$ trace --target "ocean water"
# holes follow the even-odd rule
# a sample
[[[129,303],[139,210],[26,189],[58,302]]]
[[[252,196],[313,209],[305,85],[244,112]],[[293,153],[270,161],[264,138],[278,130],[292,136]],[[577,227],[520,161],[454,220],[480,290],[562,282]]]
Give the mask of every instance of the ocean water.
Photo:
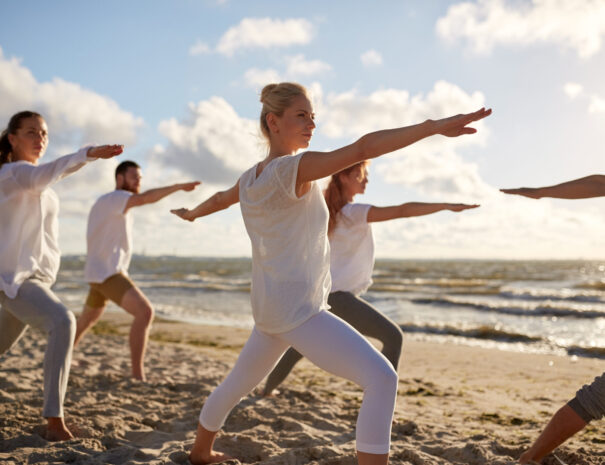
[[[550,353],[605,358],[605,261],[506,261],[460,260],[377,260],[374,271],[373,284],[364,298],[400,325],[409,338],[439,340],[519,351]],[[136,256],[131,264],[130,275],[152,302],[158,316],[181,321],[249,328],[253,325],[249,300],[251,263],[249,259],[214,258],[150,257]],[[83,280],[84,256],[63,257],[61,269],[54,289],[65,304],[74,311],[80,311],[88,290]],[[107,311],[122,311],[112,304]]]

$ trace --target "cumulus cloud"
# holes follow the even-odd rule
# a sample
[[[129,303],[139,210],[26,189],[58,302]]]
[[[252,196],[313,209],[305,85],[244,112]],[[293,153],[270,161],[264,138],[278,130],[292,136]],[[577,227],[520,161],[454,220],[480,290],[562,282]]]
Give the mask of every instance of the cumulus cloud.
[[[286,75],[290,77],[308,76],[320,74],[330,70],[332,66],[320,60],[307,60],[303,54],[298,54],[298,55],[286,57],[287,65]]]
[[[386,89],[376,91],[366,96],[360,95],[356,90],[340,93],[333,93],[326,96],[322,113],[316,112],[321,119],[321,132],[331,138],[358,137],[368,132],[380,129],[398,127],[417,123],[429,119],[444,117],[459,113],[477,110],[486,104],[484,96],[480,91],[469,94],[459,87],[445,81],[438,81],[427,95],[419,94],[411,96],[408,91],[399,89]],[[481,121],[472,125],[481,130],[470,138],[461,137],[448,142],[456,144],[466,144],[471,138],[473,143],[483,142],[485,136],[484,123]]]
[[[361,55],[360,59],[362,63],[365,67],[380,66],[383,62],[382,55],[377,51],[372,49],[365,52]]]
[[[596,114],[605,113],[605,99],[596,94],[591,94],[584,91],[584,88],[581,84],[569,82],[564,85],[563,89],[567,96],[571,99],[581,98],[581,102],[587,102],[587,110],[589,114]]]
[[[588,109],[589,113],[605,113],[605,99],[599,96],[595,95],[593,95],[590,99],[590,103]]]
[[[399,89],[378,90],[368,95],[360,95],[356,90],[340,93],[332,93],[324,97],[319,93],[321,105],[316,111],[319,123],[318,127],[323,135],[332,138],[356,139],[366,133],[381,129],[404,126],[459,113],[473,111],[485,105],[484,96],[480,92],[468,93],[456,85],[439,80],[427,94],[410,95],[407,91]],[[478,198],[489,198],[496,192],[481,179],[478,165],[464,160],[455,150],[465,146],[481,146],[485,144],[488,132],[483,121],[472,125],[480,131],[474,135],[455,138],[431,137],[381,158],[376,161],[376,171],[387,183],[403,185],[425,195],[454,197],[459,201],[474,201]]]
[[[569,83],[564,84],[563,89],[565,93],[570,99],[574,99],[575,98],[581,94],[583,90],[583,86],[582,85],[577,83],[569,82]]]
[[[601,233],[605,227],[605,218],[596,207],[583,207],[582,201],[575,201],[573,206],[548,199],[534,200],[496,193],[492,198],[481,200],[480,208],[459,213],[443,212],[429,216],[378,223],[374,227],[378,256],[417,258],[463,258],[467,257],[511,259],[519,258],[554,259],[602,256],[605,251]],[[444,197],[442,201],[451,201]]]
[[[284,80],[281,76],[277,70],[271,69],[265,69],[251,68],[245,72],[244,77],[245,84],[250,87],[255,88],[261,88],[267,84],[275,82],[280,82]]]
[[[212,52],[210,46],[206,43],[198,39],[195,44],[192,45],[189,49],[189,55],[193,56],[205,54]]]
[[[314,32],[312,24],[304,19],[284,19],[286,20],[267,18],[245,18],[239,24],[228,29],[220,39],[216,48],[217,52],[229,56],[242,49],[286,47],[294,45],[303,45],[308,43],[312,40]]]
[[[331,70],[331,66],[320,60],[307,60],[303,54],[299,54],[294,56],[287,56],[284,61],[285,69],[282,73],[272,68],[264,69],[252,68],[246,71],[244,75],[244,81],[247,86],[258,89],[269,83],[286,81],[290,80],[301,81],[313,76],[324,73]]]
[[[405,149],[405,153],[400,156],[394,155],[394,159],[384,160],[377,167],[377,171],[387,183],[400,184],[413,189],[425,196],[433,198],[453,198],[457,202],[475,202],[492,197],[497,191],[483,181],[479,173],[479,168],[476,163],[468,162],[449,148],[436,151],[427,144],[418,143]]]
[[[582,58],[591,57],[601,49],[602,38],[605,33],[605,3],[600,0],[532,0],[528,2],[506,2],[502,0],[479,0],[475,2],[461,2],[450,7],[446,15],[438,20],[436,26],[437,32],[444,40],[453,41],[460,39],[467,39],[471,48],[478,53],[489,53],[496,45],[527,45],[541,43],[550,43],[574,50]]]
[[[82,87],[78,84],[55,78],[47,82],[38,82],[29,69],[22,65],[18,59],[5,57],[0,48],[0,119],[7,121],[13,113],[26,109],[30,109],[40,112],[45,118],[49,127],[52,148],[59,146],[68,146],[75,147],[87,144],[115,143],[134,144],[137,131],[143,124],[143,120],[124,110],[113,100]]]
[[[185,173],[190,174],[206,182],[223,183],[233,183],[242,172],[260,159],[262,153],[262,142],[256,121],[240,117],[229,103],[219,97],[214,97],[189,106],[188,115],[180,120],[173,118],[163,121],[159,125],[159,132],[168,139],[168,144],[164,150],[154,156],[164,165],[174,167]]]

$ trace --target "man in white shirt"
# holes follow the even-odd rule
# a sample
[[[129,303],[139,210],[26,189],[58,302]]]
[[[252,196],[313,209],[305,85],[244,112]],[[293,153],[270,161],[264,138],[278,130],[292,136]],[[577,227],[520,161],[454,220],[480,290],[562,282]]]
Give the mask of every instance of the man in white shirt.
[[[115,172],[116,190],[102,196],[95,202],[89,214],[87,233],[87,247],[88,251],[85,269],[85,280],[90,283],[90,290],[83,312],[77,320],[77,330],[74,345],[78,343],[86,332],[97,322],[104,310],[108,299],[112,301],[134,316],[129,338],[131,352],[132,376],[136,379],[145,380],[144,357],[148,337],[148,333],[153,317],[153,309],[149,301],[142,292],[128,277],[128,269],[132,252],[132,218],[130,214],[131,208],[153,203],[179,190],[192,191],[200,182],[191,182],[156,188],[140,193],[141,169],[134,161],[124,161],[117,167]]]

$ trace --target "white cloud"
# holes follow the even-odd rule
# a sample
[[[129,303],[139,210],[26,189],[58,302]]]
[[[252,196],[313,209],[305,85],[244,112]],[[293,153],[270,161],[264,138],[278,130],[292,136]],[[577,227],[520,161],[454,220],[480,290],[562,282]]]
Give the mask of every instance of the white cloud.
[[[121,143],[129,145],[136,141],[136,132],[143,124],[143,120],[120,108],[116,102],[109,98],[83,88],[78,84],[56,78],[48,82],[38,82],[29,69],[22,65],[18,59],[5,57],[0,48],[0,119],[6,121],[16,112],[28,109],[40,112],[44,117],[49,127],[51,145],[51,150],[57,146],[69,146],[73,149],[86,144]]]
[[[382,65],[383,61],[381,54],[375,50],[372,49],[365,52],[361,55],[360,59],[362,63],[365,67],[369,67]]]
[[[575,99],[582,96],[582,102],[588,101],[588,105],[587,110],[589,114],[601,113],[605,113],[605,99],[600,96],[596,94],[590,94],[586,92],[581,84],[571,82],[566,84],[562,87],[567,96],[571,99]]]
[[[574,99],[575,98],[581,94],[583,90],[583,86],[581,84],[569,82],[564,85],[563,89],[565,93],[570,99]]]
[[[453,84],[439,80],[428,94],[410,95],[408,91],[397,89],[387,89],[376,91],[368,95],[360,95],[355,91],[328,95],[322,102],[321,108],[316,110],[319,131],[331,138],[357,139],[364,134],[380,129],[400,127],[481,108],[485,104],[483,95],[478,91],[470,94]],[[387,183],[400,184],[426,195],[444,195],[467,201],[474,201],[478,198],[489,198],[495,191],[480,178],[478,165],[464,161],[454,150],[464,146],[484,146],[488,134],[483,121],[472,125],[478,129],[478,134],[456,138],[431,137],[376,160],[376,171]]]
[[[189,105],[189,114],[180,121],[174,118],[159,123],[159,132],[168,139],[169,145],[154,157],[164,165],[170,166],[204,181],[221,184],[234,183],[242,172],[261,158],[263,148],[257,121],[241,118],[225,100],[219,97],[213,97],[208,100]]]
[[[528,2],[506,2],[502,0],[479,0],[475,2],[461,2],[450,7],[446,15],[437,21],[436,28],[439,35],[450,42],[462,38],[468,40],[472,49],[478,53],[489,53],[496,45],[527,45],[539,43],[551,43],[575,50],[580,57],[587,58],[597,53],[601,49],[602,38],[605,33],[605,3],[601,0],[532,0]]]
[[[589,113],[605,113],[605,99],[599,96],[595,95],[593,95],[590,99],[590,103],[588,109]]]
[[[481,179],[478,164],[465,161],[451,149],[442,149],[437,151],[425,143],[417,143],[405,149],[400,155],[396,155],[383,160],[377,165],[377,171],[387,183],[398,184],[414,189],[423,195],[438,198],[442,197],[451,199],[456,202],[476,202],[493,197],[496,191]]]
[[[198,39],[195,44],[190,47],[189,50],[189,55],[193,56],[205,54],[212,52],[210,46],[206,43]]]
[[[284,80],[280,76],[279,72],[273,69],[266,69],[264,70],[256,68],[251,68],[245,72],[244,77],[245,82],[247,86],[255,88],[261,88],[270,83],[280,82]]]
[[[457,213],[445,212],[423,217],[374,224],[374,229],[378,257],[433,258],[498,258],[502,259],[529,258],[545,259],[588,258],[603,256],[605,252],[602,237],[605,219],[601,211],[594,207],[583,208],[582,201],[563,204],[549,199],[535,200],[495,193],[492,198],[480,200],[480,208]],[[444,196],[439,200],[445,202],[458,201],[454,198]]]
[[[325,72],[331,70],[331,66],[328,64],[320,60],[306,60],[303,54],[298,54],[298,55],[287,57],[287,68],[286,73],[289,78],[291,77],[310,76],[320,74]]]
[[[477,110],[486,104],[482,92],[467,93],[459,87],[445,81],[438,81],[427,95],[420,94],[411,96],[407,90],[393,89],[378,90],[367,96],[360,96],[355,90],[337,94],[329,94],[326,98],[325,106],[321,112],[316,111],[321,123],[321,132],[330,138],[357,137],[374,130],[404,126],[421,122],[427,119],[433,119]],[[462,144],[483,142],[485,136],[484,123],[481,121],[472,125],[479,129],[479,134],[448,140],[449,144]],[[433,139],[443,141],[445,138]]]
[[[313,27],[311,23],[304,19],[287,19],[283,20],[268,18],[245,18],[237,25],[232,27],[226,31],[220,39],[217,48],[218,52],[231,57],[239,49],[286,47],[294,45],[303,45],[309,43],[313,37]]]
[[[272,68],[265,69],[251,68],[244,73],[244,81],[247,86],[260,90],[266,85],[270,83],[281,82],[290,80],[301,81],[305,79],[331,70],[331,66],[320,60],[307,60],[303,54],[299,54],[294,56],[289,56],[285,58],[286,69],[282,73]]]

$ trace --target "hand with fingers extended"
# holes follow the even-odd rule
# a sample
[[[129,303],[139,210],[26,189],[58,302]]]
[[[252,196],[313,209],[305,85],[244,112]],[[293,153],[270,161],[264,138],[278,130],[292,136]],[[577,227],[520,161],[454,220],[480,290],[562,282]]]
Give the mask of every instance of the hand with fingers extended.
[[[466,134],[472,134],[477,132],[476,128],[467,127],[468,124],[482,119],[488,116],[492,113],[491,109],[482,108],[476,112],[465,114],[461,114],[446,118],[434,121],[436,125],[436,134],[440,134],[449,137],[457,137]]]
[[[534,199],[538,199],[542,198],[542,196],[537,188],[516,188],[512,189],[500,189],[500,191],[506,194],[519,195]]]
[[[91,158],[97,158],[108,159],[120,155],[123,151],[124,145],[115,144],[113,145],[105,145],[93,147],[90,148],[87,153],[87,156]]]
[[[193,182],[183,183],[179,186],[181,190],[189,192],[194,190],[197,186],[201,184],[201,182],[199,181],[195,181]]]
[[[447,209],[453,212],[460,212],[469,209],[477,208],[481,205],[477,204],[449,204]]]
[[[192,216],[192,211],[186,208],[180,208],[178,209],[174,209],[170,210],[173,214],[185,220],[192,222],[194,221],[195,217]]]

